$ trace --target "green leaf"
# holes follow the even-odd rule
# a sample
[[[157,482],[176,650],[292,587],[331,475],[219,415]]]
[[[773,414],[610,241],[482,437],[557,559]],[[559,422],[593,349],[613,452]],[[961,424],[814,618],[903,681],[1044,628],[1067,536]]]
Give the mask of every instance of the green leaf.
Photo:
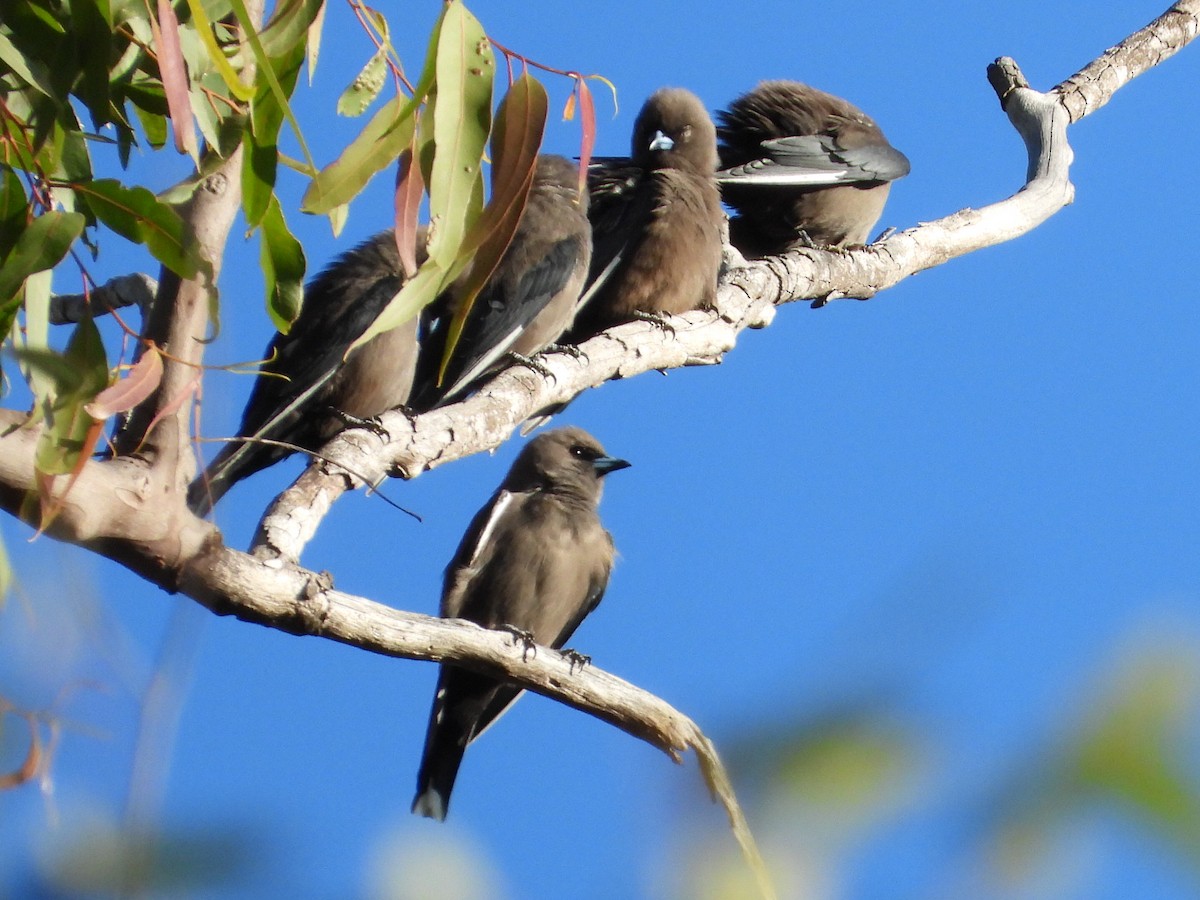
[[[38,352],[47,350],[49,330],[49,308],[52,278],[52,273],[47,270],[32,275],[26,280],[23,295],[23,303],[25,311],[23,330],[16,327],[15,313],[8,332],[21,374],[26,381],[35,400],[30,425],[41,421],[46,401],[53,395],[53,382],[39,370],[32,367],[21,355],[27,351]]]
[[[9,107],[8,114],[0,118],[0,163],[41,175],[67,180],[80,177],[90,177],[90,164],[86,143],[78,121],[69,105],[63,106],[38,94],[22,94],[16,91],[5,98]]]
[[[308,28],[306,57],[308,72],[308,82],[311,87],[319,55],[326,10],[326,4],[322,2],[312,22]]]
[[[21,52],[4,32],[0,30],[0,62],[4,63],[14,74],[31,87],[50,98],[56,97],[56,90],[51,82],[49,73],[41,61]]]
[[[7,550],[3,540],[0,540],[0,608],[2,608],[13,583],[13,571]]]
[[[134,104],[136,110],[161,117],[167,116],[168,110],[165,94],[160,83],[142,79],[122,85],[123,96]]]
[[[378,96],[386,82],[387,60],[388,49],[385,43],[375,53],[340,97],[337,104],[337,111],[340,116],[356,117],[362,114]]]
[[[25,228],[30,215],[29,202],[21,180],[13,170],[7,168],[0,171],[0,259],[4,258],[15,245]]]
[[[65,34],[66,30],[62,24],[49,10],[44,8],[36,2],[22,4],[24,12],[30,13],[43,24],[53,31],[59,34]]]
[[[413,104],[402,97],[396,97],[376,113],[360,133],[333,163],[317,173],[302,199],[301,208],[306,213],[324,214],[354,198],[372,177],[383,168],[392,164],[411,141],[413,132]]]
[[[40,437],[35,455],[35,464],[38,471],[50,475],[68,474],[74,471],[87,444],[87,438],[96,421],[83,407],[108,386],[109,372],[104,349],[98,330],[90,317],[85,317],[75,328],[64,355],[59,358],[61,365],[48,359],[59,355],[41,351],[26,351],[26,356],[32,365],[44,367],[55,383],[55,395],[48,405],[47,426]]]
[[[250,100],[254,93],[253,87],[242,83],[238,73],[231,65],[223,50],[217,42],[211,23],[207,16],[200,0],[187,0],[187,4],[192,17],[192,25],[208,52],[208,56],[233,96],[243,102]]]
[[[24,313],[23,346],[36,349],[44,349],[48,347],[50,326],[49,317],[52,277],[51,270],[44,270],[29,277],[26,281],[24,293]]]
[[[482,157],[490,126],[494,59],[483,26],[457,1],[447,4],[437,30],[436,48],[431,44],[430,52],[435,58],[436,92],[431,92],[423,120],[433,116],[432,141],[417,140],[423,168],[432,147],[433,157],[429,170],[430,218],[429,258],[352,347],[356,347],[414,317],[426,305],[434,300],[461,272],[471,260],[463,245],[468,230],[477,220],[483,205]]]
[[[451,279],[450,274],[428,260],[418,271],[415,277],[405,282],[401,289],[371,326],[351,346],[347,353],[370,340],[377,335],[392,329],[412,319],[427,305],[439,296]]]
[[[437,84],[433,115],[435,153],[429,182],[430,212],[429,256],[443,269],[449,269],[459,252],[464,236],[479,214],[482,206],[482,157],[490,128],[494,58],[482,26],[461,2],[452,2],[446,8],[438,45],[436,71]]]
[[[306,262],[302,246],[288,228],[277,199],[273,196],[262,224],[260,259],[266,283],[268,312],[277,329],[286,334],[299,313],[303,297],[303,280]]]
[[[144,244],[156,260],[183,278],[194,278],[202,268],[209,269],[208,263],[200,257],[196,243],[188,238],[182,219],[172,207],[160,201],[147,189],[140,187],[126,188],[114,179],[100,179],[73,185],[77,195],[97,218],[115,232],[136,243]]]
[[[251,228],[258,226],[266,213],[275,186],[278,163],[278,139],[283,120],[291,113],[280,105],[280,91],[289,94],[294,88],[303,59],[303,46],[293,49],[290,56],[270,60],[276,68],[271,80],[273,87],[262,84],[251,105],[251,128],[244,136],[245,152],[242,170],[243,210],[247,221]]]
[[[358,135],[335,161],[317,173],[302,199],[301,209],[307,213],[326,214],[352,200],[376,173],[396,160],[399,155],[412,141],[415,111],[432,89],[436,78],[437,51],[441,30],[446,13],[445,8],[432,32],[422,73],[411,98],[396,97],[377,112]]]
[[[74,82],[73,91],[88,108],[94,128],[98,130],[112,120],[112,105],[109,93],[109,65],[113,55],[113,29],[108,0],[86,0],[86,2],[74,2],[69,5],[71,27],[68,33],[74,40],[75,63],[81,67],[80,77]]]
[[[544,87],[527,73],[512,85],[502,102],[496,118],[491,144],[493,188],[489,203],[464,240],[460,256],[470,256],[472,260],[469,274],[456,287],[458,304],[449,328],[438,377],[440,383],[476,297],[496,269],[518,228],[530,191],[548,112],[548,100]]]
[[[276,58],[269,53],[242,0],[231,0],[231,7],[249,42],[256,61],[256,98],[260,98],[269,91],[282,114],[292,127],[305,159],[311,171],[316,172],[316,167],[302,132],[288,102],[298,69],[291,71],[291,62],[298,50],[301,62],[303,58],[303,41],[291,38],[290,23],[281,18],[285,9],[308,8],[303,5],[317,0],[295,0],[294,4],[285,3],[283,8],[278,9],[270,24],[262,33],[277,51]],[[289,77],[291,82],[286,89],[281,81]],[[270,32],[271,25],[278,24],[279,32]],[[305,35],[309,17],[300,30]]]
[[[268,56],[274,58],[291,55],[297,48],[304,47],[309,37],[309,29],[323,11],[325,0],[285,0],[277,4],[270,19],[261,31],[259,36],[264,50]]]
[[[438,30],[435,57],[436,92],[431,92],[422,121],[422,133],[429,115],[433,119],[432,161],[428,183],[430,200],[429,258],[351,348],[360,346],[379,334],[405,323],[436,298],[463,270],[472,259],[464,244],[465,236],[478,219],[483,206],[482,156],[490,128],[494,57],[481,24],[457,0],[446,5]],[[418,151],[423,167],[427,160],[430,142],[418,139]]]
[[[167,145],[167,116],[149,113],[144,109],[134,104],[132,113],[137,116],[139,124],[142,125],[142,132],[151,148],[157,150]]]
[[[0,265],[0,301],[12,301],[27,277],[36,272],[51,269],[61,261],[75,240],[82,234],[86,218],[78,213],[57,212],[52,210],[34,218],[21,234],[11,252],[5,257]],[[11,318],[5,316],[7,322],[11,324]],[[8,333],[6,326],[2,333]]]

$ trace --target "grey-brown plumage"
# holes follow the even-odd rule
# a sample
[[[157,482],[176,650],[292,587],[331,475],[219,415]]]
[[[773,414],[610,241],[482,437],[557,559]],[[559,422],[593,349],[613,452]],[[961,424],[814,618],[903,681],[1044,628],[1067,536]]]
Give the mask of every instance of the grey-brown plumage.
[[[415,320],[374,338],[342,361],[348,348],[376,318],[400,288],[404,279],[392,230],[374,236],[343,255],[308,284],[301,312],[287,335],[277,334],[268,346],[262,372],[255,381],[237,436],[275,439],[315,451],[346,425],[336,412],[367,419],[404,404],[411,391],[417,359],[417,324]],[[189,505],[199,515],[205,515],[232,485],[294,452],[286,448],[254,442],[228,443],[189,489]],[[423,234],[418,247],[420,256],[424,251]]]
[[[801,245],[840,246],[865,243],[880,217],[893,180],[909,174],[908,158],[890,145],[879,126],[857,107],[833,95],[794,81],[765,81],[717,114],[721,169],[717,176],[725,202],[737,212],[730,223],[730,242],[748,258],[777,254]]]
[[[713,304],[722,260],[721,225],[723,214],[714,177],[717,161],[714,125],[697,96],[679,88],[664,88],[651,95],[635,120],[631,158],[626,165],[595,167],[589,177],[594,250],[589,283],[597,287],[580,312],[580,338],[640,314],[679,314]]]
[[[567,427],[542,434],[526,444],[490,502],[476,514],[445,573],[440,615],[467,619],[489,628],[508,626],[526,632],[539,644],[560,648],[602,598],[615,556],[611,537],[601,524],[597,511],[603,476],[630,464],[607,455],[597,440],[579,428]],[[521,688],[445,664],[440,669],[412,812],[444,820],[453,786],[465,748],[519,696]]]
[[[448,291],[429,335],[422,342],[422,359],[411,406],[424,410],[454,399],[502,366],[508,353],[530,358],[557,340],[571,326],[592,255],[591,228],[587,216],[587,196],[579,191],[579,170],[573,162],[556,155],[539,156],[529,196],[514,237],[492,276],[475,299],[449,363],[440,388],[436,383],[450,320],[459,306],[455,287]]]

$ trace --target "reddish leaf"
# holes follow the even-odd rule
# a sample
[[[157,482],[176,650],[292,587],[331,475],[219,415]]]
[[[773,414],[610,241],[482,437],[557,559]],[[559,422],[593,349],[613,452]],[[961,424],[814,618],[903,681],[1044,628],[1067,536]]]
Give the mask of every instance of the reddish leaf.
[[[150,19],[162,81],[174,132],[176,149],[182,153],[187,153],[195,159],[198,155],[198,148],[195,136],[189,96],[189,81],[180,44],[178,20],[169,0],[157,0],[157,21]]]
[[[416,251],[419,209],[424,190],[424,180],[420,164],[415,161],[415,149],[418,137],[414,130],[413,146],[402,153],[398,162],[395,204],[395,240],[406,280],[412,278],[417,270]]]
[[[39,489],[42,497],[41,516],[34,538],[44,532],[53,522],[62,508],[84,467],[89,461],[104,430],[104,422],[94,420],[88,428],[73,469],[70,474],[66,487],[56,498],[51,493],[57,476],[39,473]]]
[[[595,113],[592,95],[585,79],[579,78],[577,83],[581,116],[581,126],[582,134],[579,165],[580,173],[579,189],[581,194],[587,190],[586,180],[594,145],[596,132]]]
[[[154,417],[146,430],[147,435],[151,432],[158,422],[174,414],[186,400],[196,393],[200,386],[202,378],[201,374],[198,370],[196,373],[175,397],[169,398],[163,406]]]
[[[42,752],[41,741],[37,728],[36,721],[32,715],[26,714],[22,716],[28,723],[30,735],[30,747],[25,759],[19,767],[11,772],[0,774],[0,790],[5,790],[17,787],[33,779],[38,773],[42,760]]]
[[[161,380],[163,369],[162,359],[157,347],[151,345],[134,366],[130,368],[127,375],[100,393],[90,402],[84,405],[85,411],[95,419],[102,421],[115,414],[130,410],[147,398],[156,390]]]

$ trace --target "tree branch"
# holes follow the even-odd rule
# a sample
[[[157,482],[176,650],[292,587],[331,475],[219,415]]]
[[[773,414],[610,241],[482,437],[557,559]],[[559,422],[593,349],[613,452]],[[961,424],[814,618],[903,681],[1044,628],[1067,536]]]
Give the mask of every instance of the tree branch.
[[[135,305],[139,307],[144,317],[152,304],[158,288],[158,282],[150,276],[143,273],[136,273],[113,278],[88,295],[82,294],[55,295],[51,297],[49,316],[52,325],[78,323],[87,315],[96,316],[103,315],[115,310]]]
[[[1146,27],[1046,94],[1030,89],[1015,62],[1004,57],[989,66],[988,76],[1009,119],[1027,146],[1026,182],[1010,198],[978,209],[965,209],[862,248],[830,251],[803,249],[731,270],[719,291],[715,310],[677,317],[673,333],[640,322],[619,326],[580,345],[585,359],[555,353],[542,360],[551,373],[547,378],[519,365],[509,368],[467,401],[411,419],[397,411],[381,417],[390,438],[385,441],[359,428],[343,432],[321,451],[326,460],[314,462],[266,511],[253,544],[256,557],[296,560],[339,495],[364,484],[375,485],[391,474],[408,479],[445,463],[499,446],[526,420],[611,379],[683,366],[718,364],[744,329],[767,327],[778,305],[808,299],[817,307],[837,298],[867,299],[913,275],[956,258],[1027,234],[1072,201],[1074,190],[1068,175],[1073,156],[1066,134],[1067,126],[1100,106],[1133,77],[1172,55],[1197,36],[1200,0],[1183,0]]]

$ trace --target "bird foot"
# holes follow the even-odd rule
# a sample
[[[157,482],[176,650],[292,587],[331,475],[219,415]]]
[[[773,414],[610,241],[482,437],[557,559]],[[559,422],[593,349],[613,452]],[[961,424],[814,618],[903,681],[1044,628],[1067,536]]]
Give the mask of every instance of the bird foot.
[[[522,644],[522,657],[523,661],[527,661],[530,654],[536,657],[537,649],[537,644],[531,632],[512,625],[501,625],[495,629],[509,634],[513,645]]]
[[[395,409],[403,414],[411,427],[415,429],[417,420],[421,412],[418,409],[408,405],[401,405]]]
[[[390,436],[378,416],[363,418],[358,417],[337,409],[329,407],[331,414],[338,419],[348,428],[354,427],[367,429],[382,439],[386,441]]]
[[[541,351],[539,355],[556,352],[569,355],[585,364],[590,360],[585,353],[577,346],[573,344],[567,344],[551,343]]]
[[[591,656],[583,654],[571,648],[564,648],[559,651],[562,656],[567,659],[569,666],[570,673],[573,675],[577,667],[581,671],[587,666],[591,664]]]
[[[540,374],[543,378],[554,379],[553,373],[544,365],[538,359],[541,353],[531,357],[510,351],[505,355],[512,363],[522,365]]]
[[[633,319],[647,322],[665,332],[669,332],[672,336],[676,336],[676,329],[668,320],[664,314],[644,312],[639,310],[633,313]]]

